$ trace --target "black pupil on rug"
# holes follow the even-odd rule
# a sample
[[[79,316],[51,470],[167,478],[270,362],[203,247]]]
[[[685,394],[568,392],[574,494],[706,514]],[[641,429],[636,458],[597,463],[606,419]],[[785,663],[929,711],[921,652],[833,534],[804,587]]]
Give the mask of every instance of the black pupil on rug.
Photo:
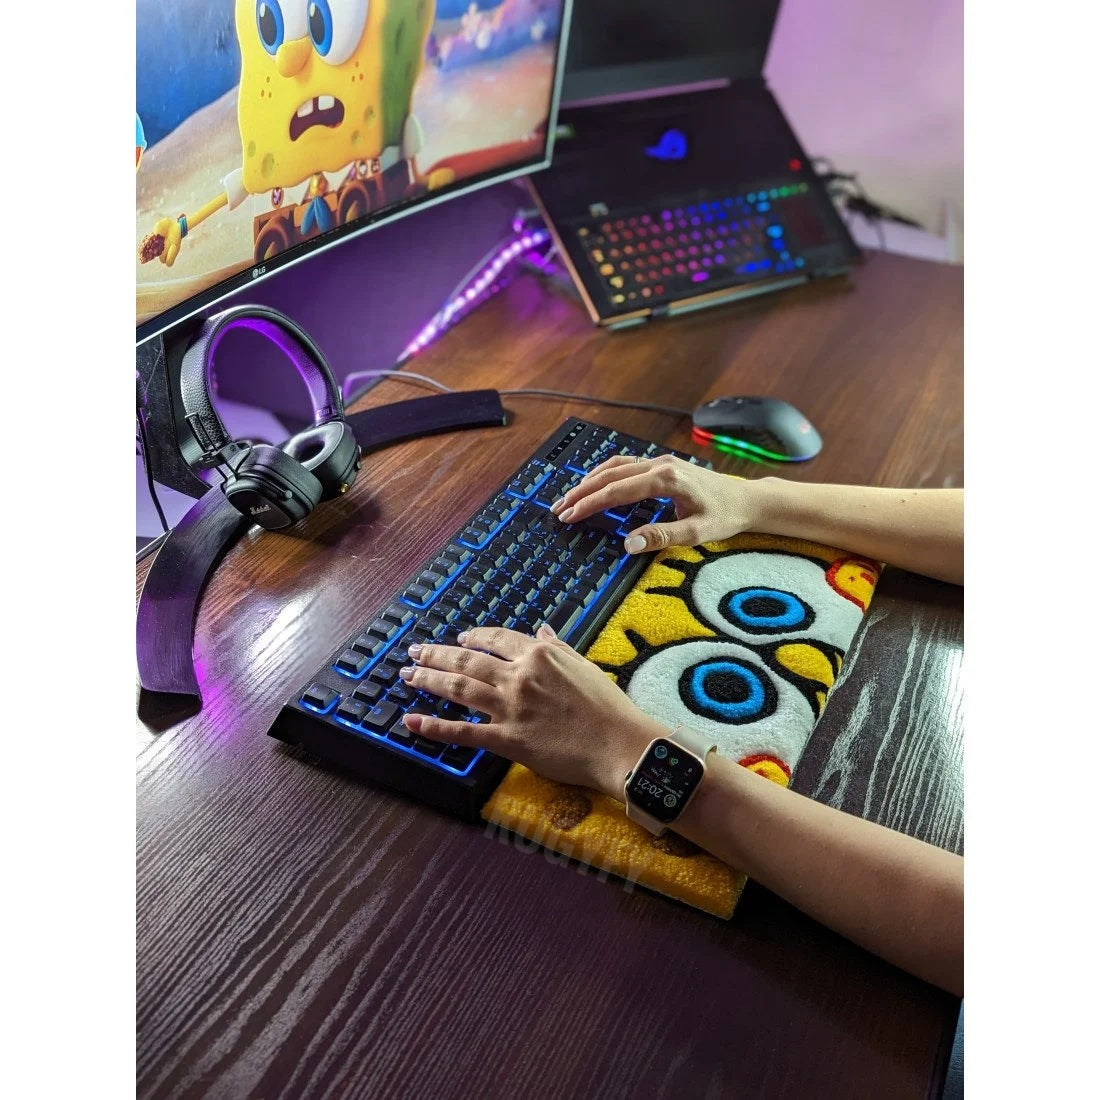
[[[805,630],[814,622],[815,613],[804,600],[792,593],[766,587],[747,587],[728,593],[721,602],[720,610],[725,617],[742,629],[755,634],[777,634],[792,630]]]
[[[737,724],[754,721],[774,713],[778,703],[778,694],[768,671],[732,655],[716,655],[686,667],[680,675],[678,686],[680,698],[691,712],[718,722]]]
[[[703,682],[703,689],[706,696],[717,703],[728,704],[744,703],[749,699],[751,694],[749,684],[744,675],[726,671],[711,671],[706,673]]]
[[[787,611],[786,605],[777,598],[769,596],[755,596],[743,602],[741,606],[746,615],[753,618],[767,618],[781,616]]]

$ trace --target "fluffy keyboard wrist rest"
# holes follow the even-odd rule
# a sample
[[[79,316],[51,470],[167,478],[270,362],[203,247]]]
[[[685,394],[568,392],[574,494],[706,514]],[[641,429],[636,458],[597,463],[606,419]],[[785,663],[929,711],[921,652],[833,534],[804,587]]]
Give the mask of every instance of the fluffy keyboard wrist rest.
[[[411,439],[455,430],[506,425],[506,416],[498,391],[487,389],[440,394],[389,404],[346,415],[345,419],[351,427],[363,453],[368,454],[385,446]]]

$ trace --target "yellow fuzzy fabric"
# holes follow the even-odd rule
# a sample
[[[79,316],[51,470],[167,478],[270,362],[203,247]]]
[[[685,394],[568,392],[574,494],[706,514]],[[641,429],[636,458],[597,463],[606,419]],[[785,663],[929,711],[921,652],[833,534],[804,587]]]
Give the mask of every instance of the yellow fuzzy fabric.
[[[719,752],[785,787],[822,709],[879,577],[878,565],[839,550],[798,540],[748,534],[695,548],[672,547],[658,554],[585,654],[623,687],[638,706],[671,728],[681,722],[715,740]],[[732,915],[746,877],[672,833],[658,838],[627,818],[621,803],[602,794],[552,782],[515,764],[482,810],[484,819],[562,854],[725,919]]]

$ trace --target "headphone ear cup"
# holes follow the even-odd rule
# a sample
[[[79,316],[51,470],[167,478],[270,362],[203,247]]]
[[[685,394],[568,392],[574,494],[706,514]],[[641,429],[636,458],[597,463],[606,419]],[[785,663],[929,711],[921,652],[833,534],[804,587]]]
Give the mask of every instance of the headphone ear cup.
[[[242,460],[232,478],[224,487],[225,496],[235,508],[265,529],[278,529],[292,525],[308,515],[322,499],[322,487],[318,479],[300,463],[275,446],[257,444]]]
[[[360,466],[360,451],[351,428],[341,419],[312,427],[295,436],[284,444],[282,449],[314,475],[322,487],[322,500],[331,499],[346,491],[354,482]]]

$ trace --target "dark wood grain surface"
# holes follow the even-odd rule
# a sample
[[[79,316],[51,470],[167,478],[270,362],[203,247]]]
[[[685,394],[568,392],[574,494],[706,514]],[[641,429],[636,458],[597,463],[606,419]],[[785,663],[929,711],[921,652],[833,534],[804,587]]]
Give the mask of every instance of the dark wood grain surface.
[[[137,889],[137,1094],[142,1097],[264,1098],[289,1097],[925,1097],[938,1094],[957,1011],[956,1000],[867,955],[751,883],[732,921],[722,922],[413,803],[309,761],[265,735],[281,704],[438,542],[475,508],[566,415],[578,415],[697,454],[687,422],[666,415],[514,396],[510,425],[411,442],[371,456],[349,497],[324,505],[292,532],[248,534],[226,557],[207,588],[197,621],[194,654],[205,706],[184,720],[142,700],[138,710]],[[523,276],[417,360],[414,368],[459,387],[550,387],[690,407],[714,396],[738,393],[780,395],[799,406],[820,429],[826,448],[812,463],[780,471],[789,479],[915,486],[962,485],[962,271],[880,254],[849,279],[614,334],[595,330],[568,295]],[[887,569],[831,700],[794,775],[796,790],[957,851],[962,851],[962,595],[956,588]],[[386,381],[366,396],[360,408],[417,395],[408,383]],[[773,470],[717,455],[717,467],[752,478]]]

